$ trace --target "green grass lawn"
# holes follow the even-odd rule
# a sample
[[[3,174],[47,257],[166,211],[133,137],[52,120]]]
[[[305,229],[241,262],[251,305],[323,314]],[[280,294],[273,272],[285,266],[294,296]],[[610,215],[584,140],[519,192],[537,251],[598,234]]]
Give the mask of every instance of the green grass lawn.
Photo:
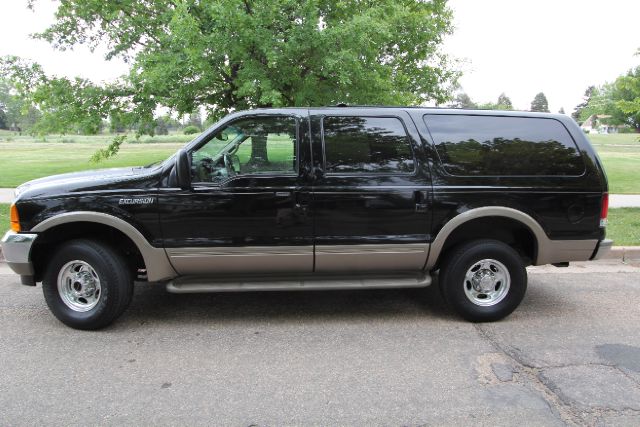
[[[29,180],[50,175],[92,169],[131,166],[142,166],[160,160],[166,159],[184,145],[183,143],[143,144],[145,143],[126,143],[122,145],[120,151],[115,157],[96,164],[89,161],[92,154],[98,149],[107,145],[107,141],[102,144],[98,143],[20,142],[0,143],[0,187],[15,187]]]
[[[115,135],[111,134],[87,135],[57,135],[33,136],[26,134],[21,135],[15,132],[0,129],[0,144],[4,142],[35,143],[84,143],[91,144],[106,145],[110,143]],[[185,143],[192,140],[196,135],[186,135],[174,132],[167,135],[150,136],[146,135],[136,138],[134,133],[127,134],[127,141],[134,143]]]
[[[588,135],[588,137],[597,151],[604,165],[608,177],[609,185],[609,192],[613,194],[640,194],[640,134],[618,134],[616,135]]]
[[[615,209],[610,209],[608,215],[607,238],[613,239],[616,246],[636,246],[640,245],[640,208],[617,208]]]
[[[10,226],[9,209],[10,205],[8,204],[0,204],[0,236],[3,236],[6,231],[9,230]]]

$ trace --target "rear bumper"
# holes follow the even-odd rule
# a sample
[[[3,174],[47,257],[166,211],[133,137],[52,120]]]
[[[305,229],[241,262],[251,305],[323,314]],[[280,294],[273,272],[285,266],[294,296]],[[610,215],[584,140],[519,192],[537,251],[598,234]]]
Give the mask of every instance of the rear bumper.
[[[12,231],[8,231],[4,236],[0,242],[2,249],[3,255],[8,266],[16,273],[22,276],[33,276],[34,272],[30,257],[31,249],[37,237],[37,234],[26,234],[16,233]]]
[[[598,245],[591,259],[592,260],[596,260],[601,259],[607,255],[611,249],[613,245],[613,240],[609,239],[606,239],[599,241]]]

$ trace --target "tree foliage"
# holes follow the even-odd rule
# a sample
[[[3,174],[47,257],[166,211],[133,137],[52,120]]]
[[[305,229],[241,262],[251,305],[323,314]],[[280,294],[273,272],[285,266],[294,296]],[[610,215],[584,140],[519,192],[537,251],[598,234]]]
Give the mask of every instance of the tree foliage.
[[[600,122],[612,125],[628,125],[637,130],[640,130],[640,66],[626,72],[628,73],[619,77],[613,83],[606,83],[598,87],[593,87],[589,88],[589,98],[585,105],[580,104],[575,110],[580,112],[579,121],[584,121],[593,115],[606,116],[598,119]]]
[[[503,92],[498,98],[497,105],[497,109],[504,110],[513,110],[513,106],[512,102],[508,96]]]
[[[7,116],[3,105],[0,105],[0,129],[8,129],[7,118]]]
[[[4,128],[18,131],[24,131],[28,132],[32,131],[41,115],[39,111],[18,95],[17,91],[9,81],[4,80],[0,80],[0,109],[5,113],[4,124]]]
[[[500,94],[496,103],[490,102],[478,104],[472,100],[468,94],[461,92],[454,99],[450,106],[454,108],[479,109],[494,110],[513,110],[513,106],[511,100],[504,92]]]
[[[530,111],[537,112],[549,112],[548,102],[546,97],[543,92],[539,92],[534,98],[531,104],[531,106]]]
[[[457,94],[454,99],[450,106],[454,108],[471,109],[477,109],[477,103],[473,102],[471,98],[467,93],[462,92]]]
[[[47,76],[39,65],[5,57],[1,72],[10,76],[43,112],[42,126],[50,131],[64,132],[79,124],[83,132],[94,133],[103,119],[108,117],[124,128],[135,126],[139,133],[153,133],[156,128],[154,113],[159,106],[167,107],[181,115],[205,108],[209,116],[218,117],[238,108],[325,105],[339,102],[381,104],[419,104],[429,101],[446,102],[458,75],[451,60],[440,51],[443,37],[451,32],[451,13],[444,0],[383,0],[372,2],[357,0],[274,0],[269,2],[252,0],[118,0],[65,0],[58,5],[55,23],[38,36],[60,49],[72,48],[77,45],[108,46],[107,59],[121,57],[131,64],[130,72],[115,83],[98,85],[82,78],[71,79]],[[30,7],[37,7],[35,0],[31,0]]]
[[[640,131],[640,65],[625,75],[618,78],[615,83],[615,91],[613,95],[616,101],[616,105],[626,118],[625,122]]]
[[[582,112],[589,103],[592,96],[595,90],[595,86],[591,85],[585,91],[583,97],[583,101],[575,107],[574,111],[572,114],[573,119],[577,122],[581,122]]]

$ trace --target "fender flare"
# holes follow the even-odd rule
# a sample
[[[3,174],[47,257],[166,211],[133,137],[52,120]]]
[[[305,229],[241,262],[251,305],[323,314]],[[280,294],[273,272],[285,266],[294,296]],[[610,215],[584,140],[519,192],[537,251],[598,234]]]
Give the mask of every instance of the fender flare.
[[[436,237],[431,244],[428,259],[426,265],[426,269],[431,269],[436,263],[441,254],[444,245],[450,234],[460,226],[472,220],[485,217],[501,217],[511,219],[520,223],[530,231],[536,240],[536,259],[533,260],[535,265],[539,265],[540,260],[546,260],[544,255],[548,250],[550,240],[539,223],[533,218],[524,212],[511,208],[499,206],[488,206],[472,209],[464,212],[454,217],[447,222],[438,233]]]
[[[125,234],[136,246],[140,252],[144,260],[147,271],[147,276],[149,281],[157,281],[169,279],[178,276],[171,265],[164,249],[151,246],[145,237],[131,224],[123,220],[112,215],[98,212],[86,211],[78,211],[59,214],[42,221],[32,228],[31,232],[40,233],[60,225],[78,222],[90,222],[105,225],[113,228]]]

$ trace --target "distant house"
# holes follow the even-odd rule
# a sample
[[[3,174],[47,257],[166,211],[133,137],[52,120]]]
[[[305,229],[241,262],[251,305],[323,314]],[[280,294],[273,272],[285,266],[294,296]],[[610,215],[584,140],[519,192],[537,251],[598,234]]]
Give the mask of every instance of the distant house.
[[[593,114],[584,121],[580,127],[586,133],[612,134],[619,133],[621,128],[627,128],[627,125],[612,125],[605,122],[612,116],[608,115],[599,115]]]

